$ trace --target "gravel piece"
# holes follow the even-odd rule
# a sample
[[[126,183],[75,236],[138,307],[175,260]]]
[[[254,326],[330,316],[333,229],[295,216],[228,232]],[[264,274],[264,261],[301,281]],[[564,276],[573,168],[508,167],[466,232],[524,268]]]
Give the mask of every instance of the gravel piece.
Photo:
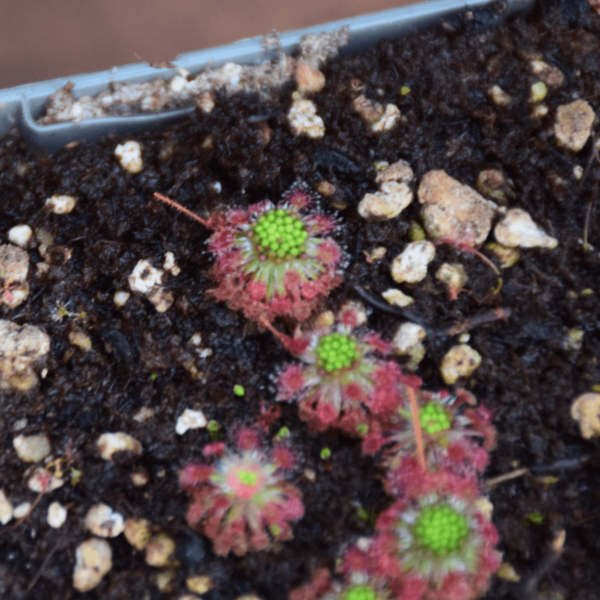
[[[20,459],[25,462],[35,463],[41,461],[50,454],[51,450],[50,440],[46,434],[28,435],[17,435],[13,440],[13,445]]]
[[[132,453],[137,456],[141,455],[142,451],[142,445],[135,437],[123,432],[117,432],[115,433],[105,433],[101,435],[96,444],[100,452],[101,457],[105,460],[109,461],[113,461],[113,455],[118,452],[127,451]]]
[[[507,213],[503,220],[497,224],[494,230],[494,234],[496,239],[502,246],[510,248],[520,247],[523,248],[533,248],[537,247],[551,249],[555,248],[558,244],[558,240],[548,235],[533,221],[528,213],[521,209],[511,209]]]
[[[429,241],[410,242],[401,254],[394,258],[391,267],[391,274],[393,279],[398,283],[406,282],[409,283],[415,283],[424,279],[427,274],[428,264],[435,258],[435,246]]]
[[[76,562],[73,574],[73,585],[78,591],[85,592],[90,590],[97,586],[105,575],[109,572],[112,567],[112,552],[109,544],[104,540],[93,538],[83,542],[77,547],[75,556]]]
[[[460,377],[468,377],[477,369],[481,362],[481,355],[471,347],[466,344],[461,344],[452,347],[444,357],[440,368],[440,372],[446,384],[451,385],[457,382]]]
[[[558,145],[574,151],[579,152],[585,145],[592,131],[592,127],[595,119],[595,114],[593,109],[587,101],[580,99],[566,105],[562,105],[558,107],[554,129]]]

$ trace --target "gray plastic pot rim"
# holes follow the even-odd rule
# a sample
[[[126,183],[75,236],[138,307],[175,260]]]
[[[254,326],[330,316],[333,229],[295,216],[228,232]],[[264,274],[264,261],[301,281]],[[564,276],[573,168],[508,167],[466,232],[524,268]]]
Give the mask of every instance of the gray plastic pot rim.
[[[222,46],[180,54],[173,62],[174,68],[157,69],[145,63],[135,63],[98,72],[28,84],[0,91],[0,135],[17,123],[27,140],[53,153],[74,140],[93,141],[112,132],[124,135],[150,128],[168,125],[184,118],[194,110],[192,106],[159,112],[91,119],[76,123],[71,122],[40,126],[35,120],[43,110],[47,97],[71,81],[75,86],[73,92],[75,97],[98,94],[114,82],[140,83],[160,77],[168,80],[177,74],[177,69],[183,67],[194,76],[208,66],[216,67],[228,62],[244,64],[259,64],[271,58],[273,53],[263,48],[261,35]],[[479,7],[489,4],[491,0],[436,0],[336,21],[283,33],[279,37],[281,46],[286,53],[291,53],[304,35],[335,31],[345,26],[349,28],[351,37],[348,45],[342,48],[340,54],[345,55],[362,49],[386,37],[396,36],[411,29],[421,28],[460,10]],[[527,10],[534,4],[534,0],[506,0],[506,15]]]

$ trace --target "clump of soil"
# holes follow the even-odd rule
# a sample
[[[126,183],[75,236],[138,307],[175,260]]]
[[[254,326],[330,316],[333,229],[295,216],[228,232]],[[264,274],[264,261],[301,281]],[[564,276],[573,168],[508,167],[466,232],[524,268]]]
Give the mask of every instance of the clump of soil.
[[[368,223],[355,210],[365,193],[376,190],[373,162],[407,160],[419,181],[428,170],[441,169],[472,187],[483,169],[501,169],[512,182],[515,195],[506,204],[525,211],[560,243],[555,250],[521,250],[521,259],[499,277],[475,256],[441,244],[423,282],[400,286],[417,300],[411,310],[427,327],[426,354],[417,371],[428,389],[444,388],[438,365],[455,340],[447,329],[500,306],[511,317],[472,328],[469,344],[483,356],[482,363],[465,385],[493,409],[499,437],[487,474],[490,478],[526,466],[532,474],[497,485],[490,492],[505,559],[522,576],[522,587],[497,578],[487,598],[526,597],[557,528],[566,529],[565,553],[540,583],[541,589],[579,599],[597,598],[600,579],[593,559],[600,551],[598,444],[583,441],[568,411],[573,398],[600,383],[598,297],[600,284],[600,232],[595,202],[600,186],[600,169],[592,140],[578,154],[557,148],[552,128],[557,107],[582,97],[600,111],[600,18],[584,0],[539,3],[533,13],[503,22],[502,3],[451,18],[444,26],[390,40],[325,67],[327,85],[314,99],[327,131],[322,141],[293,136],[286,120],[287,94],[267,105],[251,95],[217,96],[215,109],[165,131],[149,131],[135,137],[143,146],[144,170],[133,176],[118,166],[113,149],[125,139],[110,136],[97,143],[72,145],[49,157],[26,147],[18,131],[11,131],[0,141],[0,243],[12,226],[26,223],[39,233],[45,254],[32,250],[28,301],[11,310],[0,308],[1,318],[42,327],[52,339],[47,376],[29,393],[0,391],[0,485],[13,504],[36,499],[26,486],[25,469],[12,447],[13,435],[47,432],[55,456],[68,456],[81,478],[43,496],[23,524],[0,526],[0,596],[12,600],[78,598],[71,584],[75,549],[86,537],[82,519],[91,506],[102,501],[126,516],[143,517],[176,540],[178,563],[168,598],[185,594],[187,576],[209,575],[214,585],[203,599],[230,600],[251,592],[266,600],[281,600],[318,566],[333,567],[344,545],[373,532],[370,522],[356,517],[359,505],[377,514],[391,502],[382,490],[378,460],[361,455],[359,442],[332,431],[314,436],[305,428],[294,405],[281,405],[282,415],[269,429],[271,437],[285,424],[302,467],[294,484],[301,489],[307,515],[294,526],[294,539],[274,552],[224,558],[214,555],[210,542],[185,524],[186,499],[177,482],[179,468],[196,459],[211,436],[205,428],[176,435],[175,422],[185,408],[198,408],[221,425],[223,440],[230,441],[237,426],[253,424],[274,401],[271,376],[286,358],[274,336],[207,297],[211,260],[204,248],[209,233],[197,223],[152,199],[157,190],[204,217],[215,210],[278,198],[298,179],[316,189],[326,179],[337,191],[321,201],[321,209],[339,217],[338,238],[349,258],[342,285],[332,292],[324,307],[335,310],[347,299],[358,299],[357,285],[373,297],[394,286],[389,269],[392,259],[407,245],[411,223],[420,219],[416,202],[394,220]],[[113,568],[88,598],[157,598],[156,573],[121,535],[111,540]],[[121,309],[114,304],[114,293],[128,290],[128,276],[142,258],[161,268],[169,251],[182,271],[164,283],[175,304],[162,314],[142,295],[133,295]],[[351,80],[361,80],[366,97],[399,105],[404,122],[392,131],[372,136],[352,105]],[[548,90],[546,117],[531,117],[530,88],[538,79],[529,68],[528,54],[536,52],[565,75],[564,85]],[[123,430],[141,441],[144,453],[108,462],[99,457],[95,442],[102,433]],[[443,262],[461,262],[469,277],[466,292],[449,302],[445,286],[433,276]],[[389,340],[403,319],[374,303],[368,325]],[[45,198],[64,193],[79,200],[74,211],[62,216],[43,210]],[[57,531],[46,524],[47,507],[56,500],[69,509],[66,523]],[[513,98],[508,108],[496,105],[487,92],[497,84]],[[83,332],[93,344],[87,353],[69,340],[72,333]],[[383,245],[389,251],[374,265],[366,261],[364,252]],[[564,342],[573,328],[584,331],[580,346]],[[188,343],[196,333],[210,352],[198,353]],[[142,422],[134,418],[143,406],[153,409],[154,417]],[[149,483],[136,488],[131,473],[146,472]],[[245,386],[245,398],[233,394],[234,383]],[[319,459],[322,447],[331,448],[331,461]]]

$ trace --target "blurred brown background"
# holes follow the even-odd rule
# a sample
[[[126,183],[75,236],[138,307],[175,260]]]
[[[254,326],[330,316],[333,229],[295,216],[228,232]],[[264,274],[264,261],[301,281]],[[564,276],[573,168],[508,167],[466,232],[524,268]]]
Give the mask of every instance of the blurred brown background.
[[[276,30],[281,32],[333,20],[410,4],[418,0],[117,0],[0,0],[0,89],[26,83],[106,69],[113,66],[143,61],[166,61],[174,59],[180,53],[227,43]]]

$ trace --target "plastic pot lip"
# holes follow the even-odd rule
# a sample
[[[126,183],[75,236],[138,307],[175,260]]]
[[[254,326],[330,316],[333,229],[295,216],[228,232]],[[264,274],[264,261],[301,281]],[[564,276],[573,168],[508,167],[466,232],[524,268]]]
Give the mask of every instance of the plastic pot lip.
[[[246,64],[258,64],[271,58],[274,54],[262,47],[262,35],[225,45],[181,54],[173,61],[175,68],[156,69],[145,63],[130,64],[108,70],[22,85],[0,91],[0,135],[17,123],[28,141],[51,152],[57,151],[70,142],[77,140],[93,141],[112,132],[123,135],[139,132],[144,129],[167,125],[183,119],[193,111],[193,106],[153,113],[95,118],[76,123],[68,122],[49,125],[39,125],[35,121],[43,109],[47,97],[70,81],[75,85],[73,93],[75,97],[87,95],[95,96],[114,82],[140,83],[158,78],[169,79],[175,76],[178,68],[185,68],[193,75],[203,70],[209,64],[215,67],[227,62]],[[342,56],[372,45],[384,37],[396,36],[411,29],[420,28],[460,10],[484,6],[492,0],[436,0],[325,23],[280,34],[280,43],[286,53],[291,53],[303,35],[335,31],[347,25],[351,35],[349,44],[341,49]],[[506,15],[527,10],[534,4],[534,0],[505,0],[507,6]]]

